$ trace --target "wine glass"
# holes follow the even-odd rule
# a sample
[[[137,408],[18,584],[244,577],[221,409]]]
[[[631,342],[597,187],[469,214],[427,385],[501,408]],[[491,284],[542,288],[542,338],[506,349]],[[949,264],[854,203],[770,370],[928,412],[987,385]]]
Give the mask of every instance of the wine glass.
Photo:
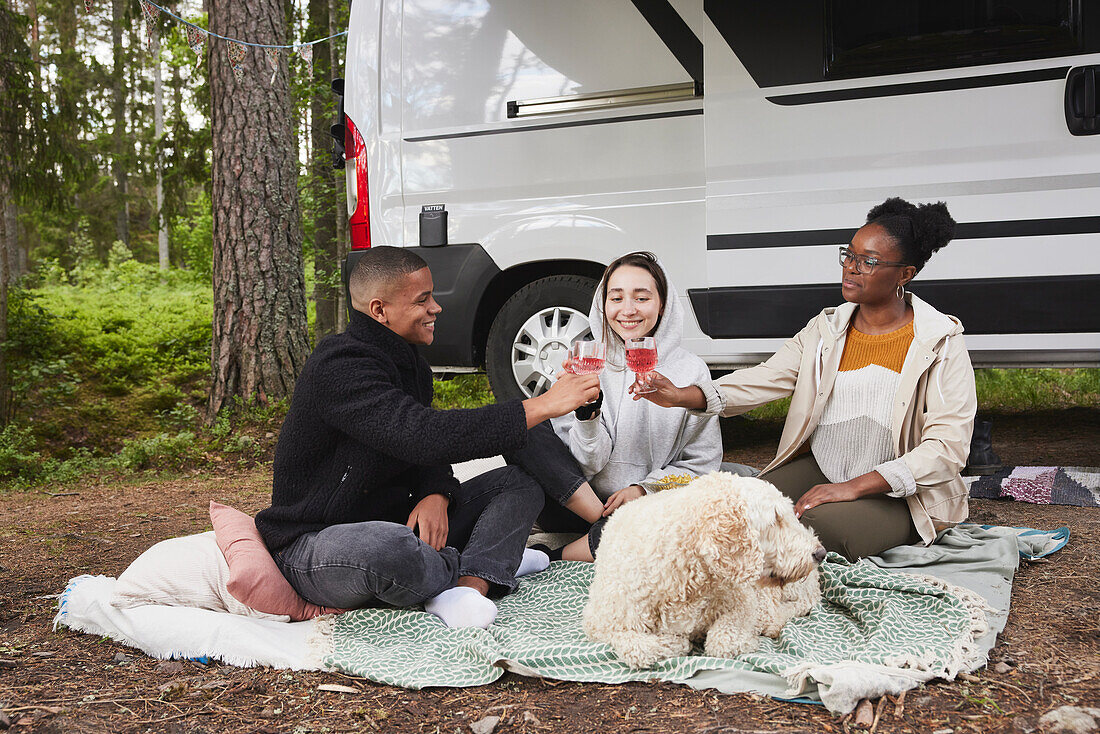
[[[625,344],[626,350],[626,364],[636,375],[633,393],[642,394],[656,391],[655,387],[650,386],[649,381],[650,374],[657,364],[658,357],[654,338],[648,336],[627,339]]]
[[[569,370],[577,375],[598,374],[603,370],[605,359],[605,345],[601,342],[583,340],[572,343],[568,353]]]

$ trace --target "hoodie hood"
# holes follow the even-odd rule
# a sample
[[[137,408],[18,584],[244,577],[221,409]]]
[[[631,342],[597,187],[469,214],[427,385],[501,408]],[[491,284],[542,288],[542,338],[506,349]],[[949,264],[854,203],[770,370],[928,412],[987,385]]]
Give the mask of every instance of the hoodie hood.
[[[667,271],[659,260],[658,264],[665,273],[668,286],[668,294],[658,326],[652,335],[655,340],[658,357],[658,371],[669,361],[681,347],[684,319],[683,308],[674,284],[668,278]],[[625,364],[625,349],[623,340],[606,323],[604,311],[604,291],[602,280],[594,295],[589,314],[589,319],[594,340],[604,343],[607,334],[605,346],[606,354],[606,368],[622,371],[626,369]]]

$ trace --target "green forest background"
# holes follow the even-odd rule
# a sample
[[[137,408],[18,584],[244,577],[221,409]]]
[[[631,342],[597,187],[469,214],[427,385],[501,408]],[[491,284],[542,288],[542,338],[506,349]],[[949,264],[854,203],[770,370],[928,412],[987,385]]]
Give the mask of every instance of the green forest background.
[[[16,228],[7,245],[7,338],[3,345],[6,398],[0,421],[0,487],[42,487],[93,477],[141,472],[180,473],[270,461],[287,400],[240,403],[211,417],[206,411],[211,382],[212,286],[211,141],[209,89],[201,58],[190,49],[179,30],[162,22],[159,53],[147,51],[137,1],[97,3],[90,14],[68,0],[33,0],[0,8],[0,111],[8,182],[0,181],[0,208]],[[346,241],[335,250],[320,245],[318,231],[338,233],[344,174],[331,168],[331,145],[319,145],[318,125],[336,116],[330,81],[342,68],[343,39],[318,46],[312,76],[297,58],[289,64],[298,151],[304,266],[311,343],[333,327],[317,327],[319,303],[330,309]],[[979,400],[982,410],[1018,411],[1100,404],[1100,369],[1070,370],[978,370]],[[323,37],[346,27],[347,3],[314,0],[286,3],[286,23],[294,42]],[[483,375],[470,375],[437,384],[437,407],[473,407],[493,400]],[[154,69],[161,64],[163,131],[156,133]],[[786,405],[776,404],[749,415],[752,420],[781,421]],[[167,262],[161,260],[157,243],[161,229],[167,233]],[[163,207],[157,206],[158,168]]]

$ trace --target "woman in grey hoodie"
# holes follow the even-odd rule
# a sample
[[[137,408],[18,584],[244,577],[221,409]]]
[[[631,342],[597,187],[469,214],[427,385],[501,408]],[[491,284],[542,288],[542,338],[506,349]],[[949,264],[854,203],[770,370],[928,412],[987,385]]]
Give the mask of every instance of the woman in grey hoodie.
[[[584,532],[585,536],[557,551],[546,550],[551,559],[593,560],[604,520],[621,505],[652,492],[686,483],[695,477],[718,469],[723,455],[717,418],[679,409],[667,410],[647,401],[634,401],[628,389],[636,378],[625,364],[625,338],[652,336],[656,342],[658,361],[656,369],[679,384],[710,384],[710,372],[704,361],[681,346],[684,316],[680,301],[655,256],[645,251],[622,256],[609,265],[594,296],[589,318],[595,340],[605,343],[606,363],[600,376],[601,396],[595,403],[553,421],[553,433],[544,424],[533,429],[527,447],[506,457],[510,462],[519,465],[540,482],[549,498],[539,521],[541,529],[551,532]]]

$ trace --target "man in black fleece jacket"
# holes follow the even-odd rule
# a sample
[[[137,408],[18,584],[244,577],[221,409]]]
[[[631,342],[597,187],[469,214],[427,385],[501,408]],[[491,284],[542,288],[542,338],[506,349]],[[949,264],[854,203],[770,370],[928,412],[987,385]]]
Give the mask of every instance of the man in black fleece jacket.
[[[538,551],[524,551],[525,539],[544,502],[541,488],[522,471],[506,466],[459,485],[449,464],[518,449],[526,443],[528,429],[546,419],[567,413],[597,396],[598,377],[564,375],[542,396],[467,410],[432,410],[432,371],[415,347],[432,343],[436,316],[441,310],[432,297],[432,275],[421,257],[403,248],[377,247],[364,254],[350,276],[353,311],[347,332],[322,339],[303,367],[276,447],[272,506],[258,514],[255,523],[284,575],[303,597],[322,606],[350,608],[379,605],[407,606],[421,603],[451,626],[489,626],[497,611],[488,594],[514,590],[516,575],[546,567],[547,559]]]

